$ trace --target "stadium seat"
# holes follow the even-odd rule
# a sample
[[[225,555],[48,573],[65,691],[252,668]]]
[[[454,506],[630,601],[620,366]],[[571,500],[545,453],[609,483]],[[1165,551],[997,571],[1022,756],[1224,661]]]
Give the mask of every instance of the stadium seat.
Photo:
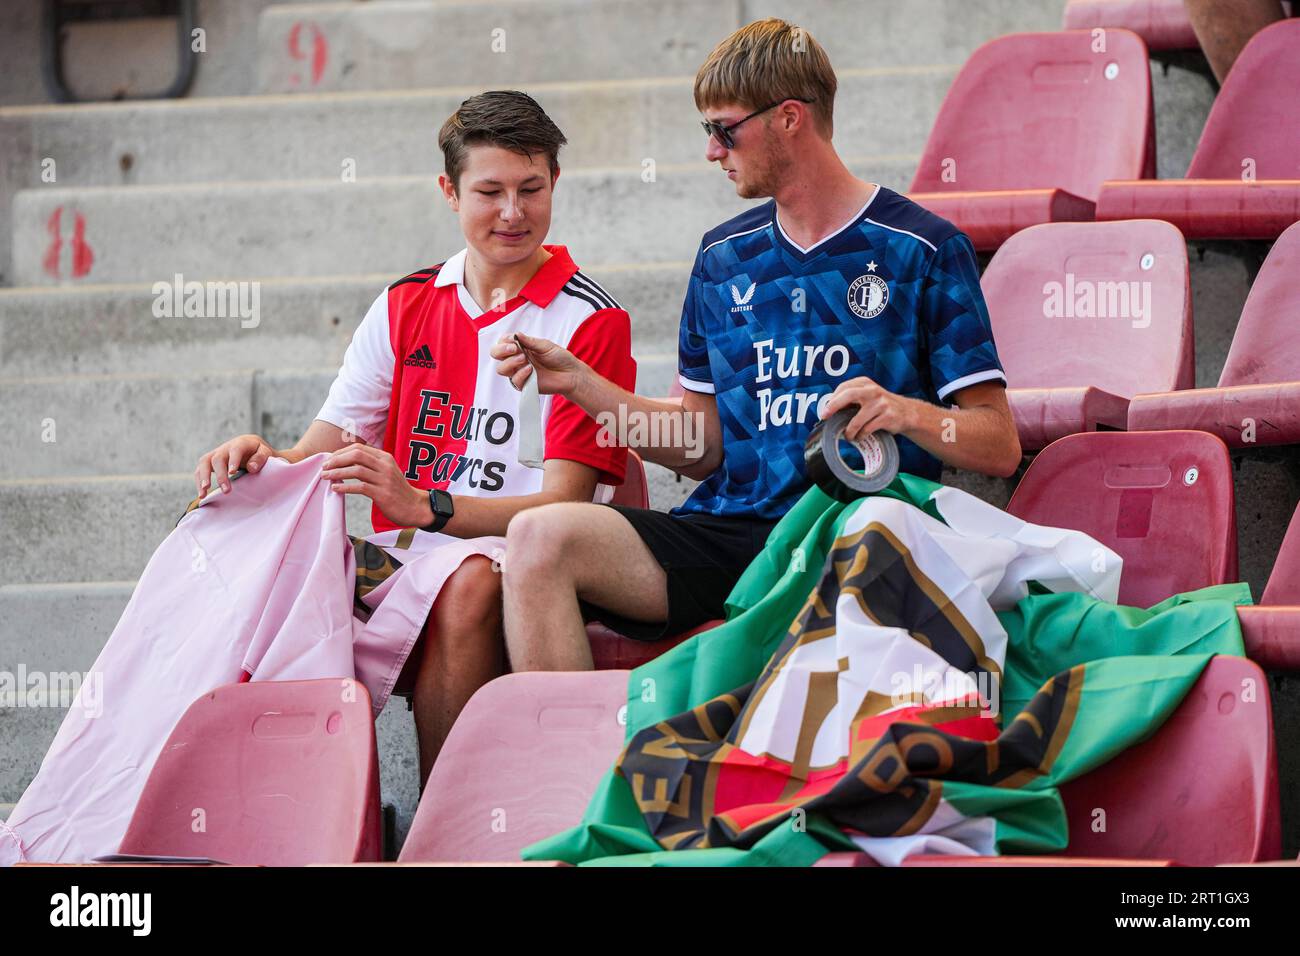
[[[980,251],[993,250],[1019,229],[1045,222],[1091,220],[1102,182],[1155,175],[1154,132],[1148,52],[1140,36],[1125,30],[1107,31],[1105,52],[1095,52],[1091,31],[1011,34],[988,42],[973,53],[957,77],[940,110],[911,187],[910,198],[960,227]]]
[[[1259,605],[1239,607],[1238,613],[1248,656],[1267,670],[1300,671],[1300,507],[1293,515],[1271,572]]]
[[[621,485],[615,486],[611,503],[644,509],[649,507],[648,489],[643,461],[635,450],[629,449],[625,480]]]
[[[1232,468],[1226,446],[1212,434],[1194,431],[1159,432],[1089,432],[1068,436],[1051,444],[1034,458],[1006,507],[1009,512],[1032,523],[1069,528],[1085,532],[1118,553],[1124,561],[1119,597],[1120,603],[1146,608],[1176,593],[1237,580],[1237,542]]]
[[[1087,857],[1146,857],[1174,859],[1183,864],[1199,866],[1278,859],[1281,849],[1278,780],[1268,680],[1258,665],[1244,658],[1215,656],[1181,705],[1156,734],[1086,775],[1062,787],[1071,838],[1069,855]],[[1095,826],[1097,809],[1105,810],[1105,830]]]
[[[371,702],[365,686],[354,680],[323,679],[305,681],[240,683],[221,686],[194,701],[174,728],[150,773],[118,853],[123,855],[203,858],[231,864],[279,866],[380,860],[382,852],[379,777]]]
[[[1300,443],[1300,337],[1295,332],[1300,319],[1300,222],[1289,227],[1278,239],[1261,268],[1244,305],[1217,388],[1210,388],[1137,395],[1129,407],[1127,427],[1131,430],[1196,429],[1212,432],[1233,448]]]
[[[573,673],[530,672],[503,676],[482,687],[470,700],[456,722],[430,775],[398,862],[516,862],[523,847],[579,823],[600,779],[616,760],[624,743],[628,677],[626,670]]]
[[[632,670],[654,659],[699,633],[713,628],[725,622],[719,619],[704,623],[694,628],[655,642],[638,641],[624,636],[597,622],[589,623],[587,629],[595,669],[600,670]]]
[[[587,628],[595,669],[600,670],[632,670],[653,659],[695,635],[723,623],[721,620],[715,620],[657,642],[638,641],[619,634],[599,622],[588,623]],[[649,508],[648,494],[643,463],[635,451],[630,451],[628,477],[632,482],[634,458],[641,492],[639,498],[635,501],[630,494],[622,498],[616,493],[614,503],[644,508]],[[675,376],[668,398],[678,400],[684,393],[684,389]]]
[[[1065,29],[1120,28],[1131,30],[1143,38],[1150,50],[1154,51],[1199,49],[1199,41],[1193,29],[1182,0],[1069,0],[1064,11],[1063,24]]]
[[[1275,860],[1281,853],[1280,801],[1268,680],[1257,664],[1242,657],[1215,656],[1179,707],[1151,737],[1061,788],[1070,834],[1067,855],[1036,857],[1037,865],[1113,865],[1122,860],[1202,866]],[[1035,858],[923,857],[909,858],[906,865],[1032,865]]]
[[[1095,212],[1098,220],[1157,218],[1176,224],[1189,239],[1274,239],[1300,218],[1300,100],[1295,93],[1300,87],[1300,19],[1281,20],[1260,31],[1248,42],[1229,73],[1213,105],[1185,180],[1142,181],[1141,177],[1114,178],[1102,187]]]
[[[1024,450],[1037,451],[1064,435],[1101,428],[1126,429],[1129,399],[1138,392],[1191,388],[1195,383],[1192,313],[1186,245],[1176,227],[1153,219],[1112,223],[1050,223],[1030,227],[1010,237],[991,260],[981,280],[1001,360],[1010,384],[1007,395]]]
[[[1177,862],[1196,865],[1274,859],[1280,851],[1278,792],[1268,685],[1259,666],[1242,658],[1216,657],[1180,706],[1155,735],[1062,789],[1071,835],[1070,856],[1095,861]],[[480,689],[461,715],[432,773],[399,862],[514,862],[524,846],[578,824],[603,774],[612,766],[623,746],[622,708],[627,699],[627,672],[609,671],[592,673],[531,673],[504,676]],[[865,854],[833,853],[820,862],[826,866],[874,866]],[[992,864],[988,858],[918,858],[908,865]],[[1071,865],[1067,857],[1006,858],[1001,865]],[[1097,808],[1107,811],[1105,831],[1094,829]],[[1254,699],[1241,699],[1248,688]]]

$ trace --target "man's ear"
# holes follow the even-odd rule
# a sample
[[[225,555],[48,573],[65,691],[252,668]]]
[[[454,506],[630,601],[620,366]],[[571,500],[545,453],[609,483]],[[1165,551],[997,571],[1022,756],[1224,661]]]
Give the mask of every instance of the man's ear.
[[[553,174],[552,179],[552,190],[554,190],[555,185],[558,180],[560,173],[560,167],[557,165]]]
[[[778,115],[781,119],[781,131],[793,133],[810,120],[807,109],[808,104],[789,99],[779,108]]]
[[[446,201],[453,212],[458,212],[459,202],[455,185],[449,177],[443,172],[438,178],[438,185]]]

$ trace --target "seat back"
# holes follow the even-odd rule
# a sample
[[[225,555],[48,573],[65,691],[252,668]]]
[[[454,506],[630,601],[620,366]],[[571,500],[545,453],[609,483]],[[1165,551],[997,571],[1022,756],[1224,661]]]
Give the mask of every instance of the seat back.
[[[1154,736],[1061,789],[1070,825],[1070,854],[1084,857],[1165,858],[1200,864],[1266,859],[1277,856],[1279,844],[1277,781],[1267,683],[1257,665],[1242,658],[1215,657],[1183,703]],[[601,778],[619,756],[625,733],[618,716],[627,698],[628,671],[511,674],[484,685],[461,714],[433,770],[400,858],[402,862],[516,862],[523,847],[578,824]],[[1094,831],[1097,808],[1106,810],[1106,831]],[[1242,700],[1248,687],[1255,699]]]
[[[1151,50],[1193,50],[1199,48],[1199,43],[1186,11],[1183,0],[1068,0],[1063,17],[1063,24],[1066,29],[1110,28],[1119,27],[1132,30],[1140,35]]]
[[[1069,828],[1068,856],[1173,859],[1182,864],[1202,866],[1276,859],[1280,854],[1280,819],[1277,772],[1268,681],[1259,666],[1245,658],[1215,656],[1185,699],[1155,734],[1089,773],[1061,787]]]
[[[1232,470],[1227,448],[1220,439],[1206,432],[1181,430],[1148,432],[1090,432],[1071,435],[1054,442],[1033,459],[1006,509],[1027,522],[1084,531],[1119,554],[1124,562],[1119,595],[1120,604],[1148,607],[1176,593],[1237,580],[1237,551]]]
[[[645,509],[649,507],[648,489],[643,461],[636,451],[629,449],[624,483],[615,487],[610,503]]]
[[[1094,387],[1127,398],[1139,393],[1189,388],[1195,385],[1193,331],[1188,262],[1184,238],[1174,226],[1154,219],[1098,223],[1050,223],[1030,227],[1011,236],[993,257],[981,280],[1001,360],[1011,388]]]
[[[1141,38],[1128,30],[1105,30],[1098,42],[1089,30],[1012,34],[987,42],[972,53],[947,94],[930,135],[910,191],[935,192],[1059,188],[1095,203],[1103,181],[1154,176],[1154,132],[1148,52]]]
[[[1188,171],[1188,179],[1242,180],[1248,175],[1255,179],[1300,179],[1300,67],[1300,18],[1277,21],[1254,35],[1239,54],[1214,101]]]
[[[1300,381],[1300,335],[1295,334],[1300,325],[1300,222],[1285,230],[1272,247],[1251,288],[1236,328],[1219,382],[1220,386],[1232,386]],[[1300,37],[1297,37],[1297,59],[1300,59]]]
[[[1300,605],[1300,507],[1297,508],[1290,521],[1260,601],[1260,605]]]
[[[628,671],[606,671],[573,673],[537,672],[508,674],[478,689],[458,718],[432,770],[400,856],[401,862],[518,862],[522,848],[579,823],[598,784],[622,751],[625,727],[620,718],[627,700]]]
[[[278,866],[379,860],[382,854],[377,753],[370,698],[364,686],[355,680],[322,679],[305,681],[240,683],[220,686],[192,703],[171,733],[151,771],[118,852],[126,854],[202,857],[235,864]]]

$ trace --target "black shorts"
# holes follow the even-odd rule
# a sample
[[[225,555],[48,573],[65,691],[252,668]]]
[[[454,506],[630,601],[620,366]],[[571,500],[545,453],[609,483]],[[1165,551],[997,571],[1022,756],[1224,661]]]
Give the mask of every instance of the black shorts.
[[[641,641],[657,641],[725,616],[724,602],[745,569],[764,546],[776,520],[700,515],[678,515],[606,503],[627,518],[667,575],[668,621],[655,624],[629,619],[579,599],[580,608],[586,621],[598,621],[619,634]]]

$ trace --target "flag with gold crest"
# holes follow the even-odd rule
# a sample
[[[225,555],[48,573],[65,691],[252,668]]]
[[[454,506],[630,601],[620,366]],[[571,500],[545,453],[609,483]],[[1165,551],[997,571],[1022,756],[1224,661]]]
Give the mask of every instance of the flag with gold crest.
[[[1224,585],[1175,596],[1147,610],[1115,604],[1123,565],[1118,555],[1083,533],[1029,524],[958,490],[903,474],[883,492],[845,505],[813,488],[780,523],[728,599],[728,621],[630,673],[627,743],[577,827],[527,848],[524,858],[625,865],[808,865],[830,850],[863,850],[887,865],[919,853],[1038,853],[1064,850],[1070,841],[1058,787],[1148,736],[1174,711],[1213,653],[1243,654],[1235,605],[1251,601],[1247,584]]]

